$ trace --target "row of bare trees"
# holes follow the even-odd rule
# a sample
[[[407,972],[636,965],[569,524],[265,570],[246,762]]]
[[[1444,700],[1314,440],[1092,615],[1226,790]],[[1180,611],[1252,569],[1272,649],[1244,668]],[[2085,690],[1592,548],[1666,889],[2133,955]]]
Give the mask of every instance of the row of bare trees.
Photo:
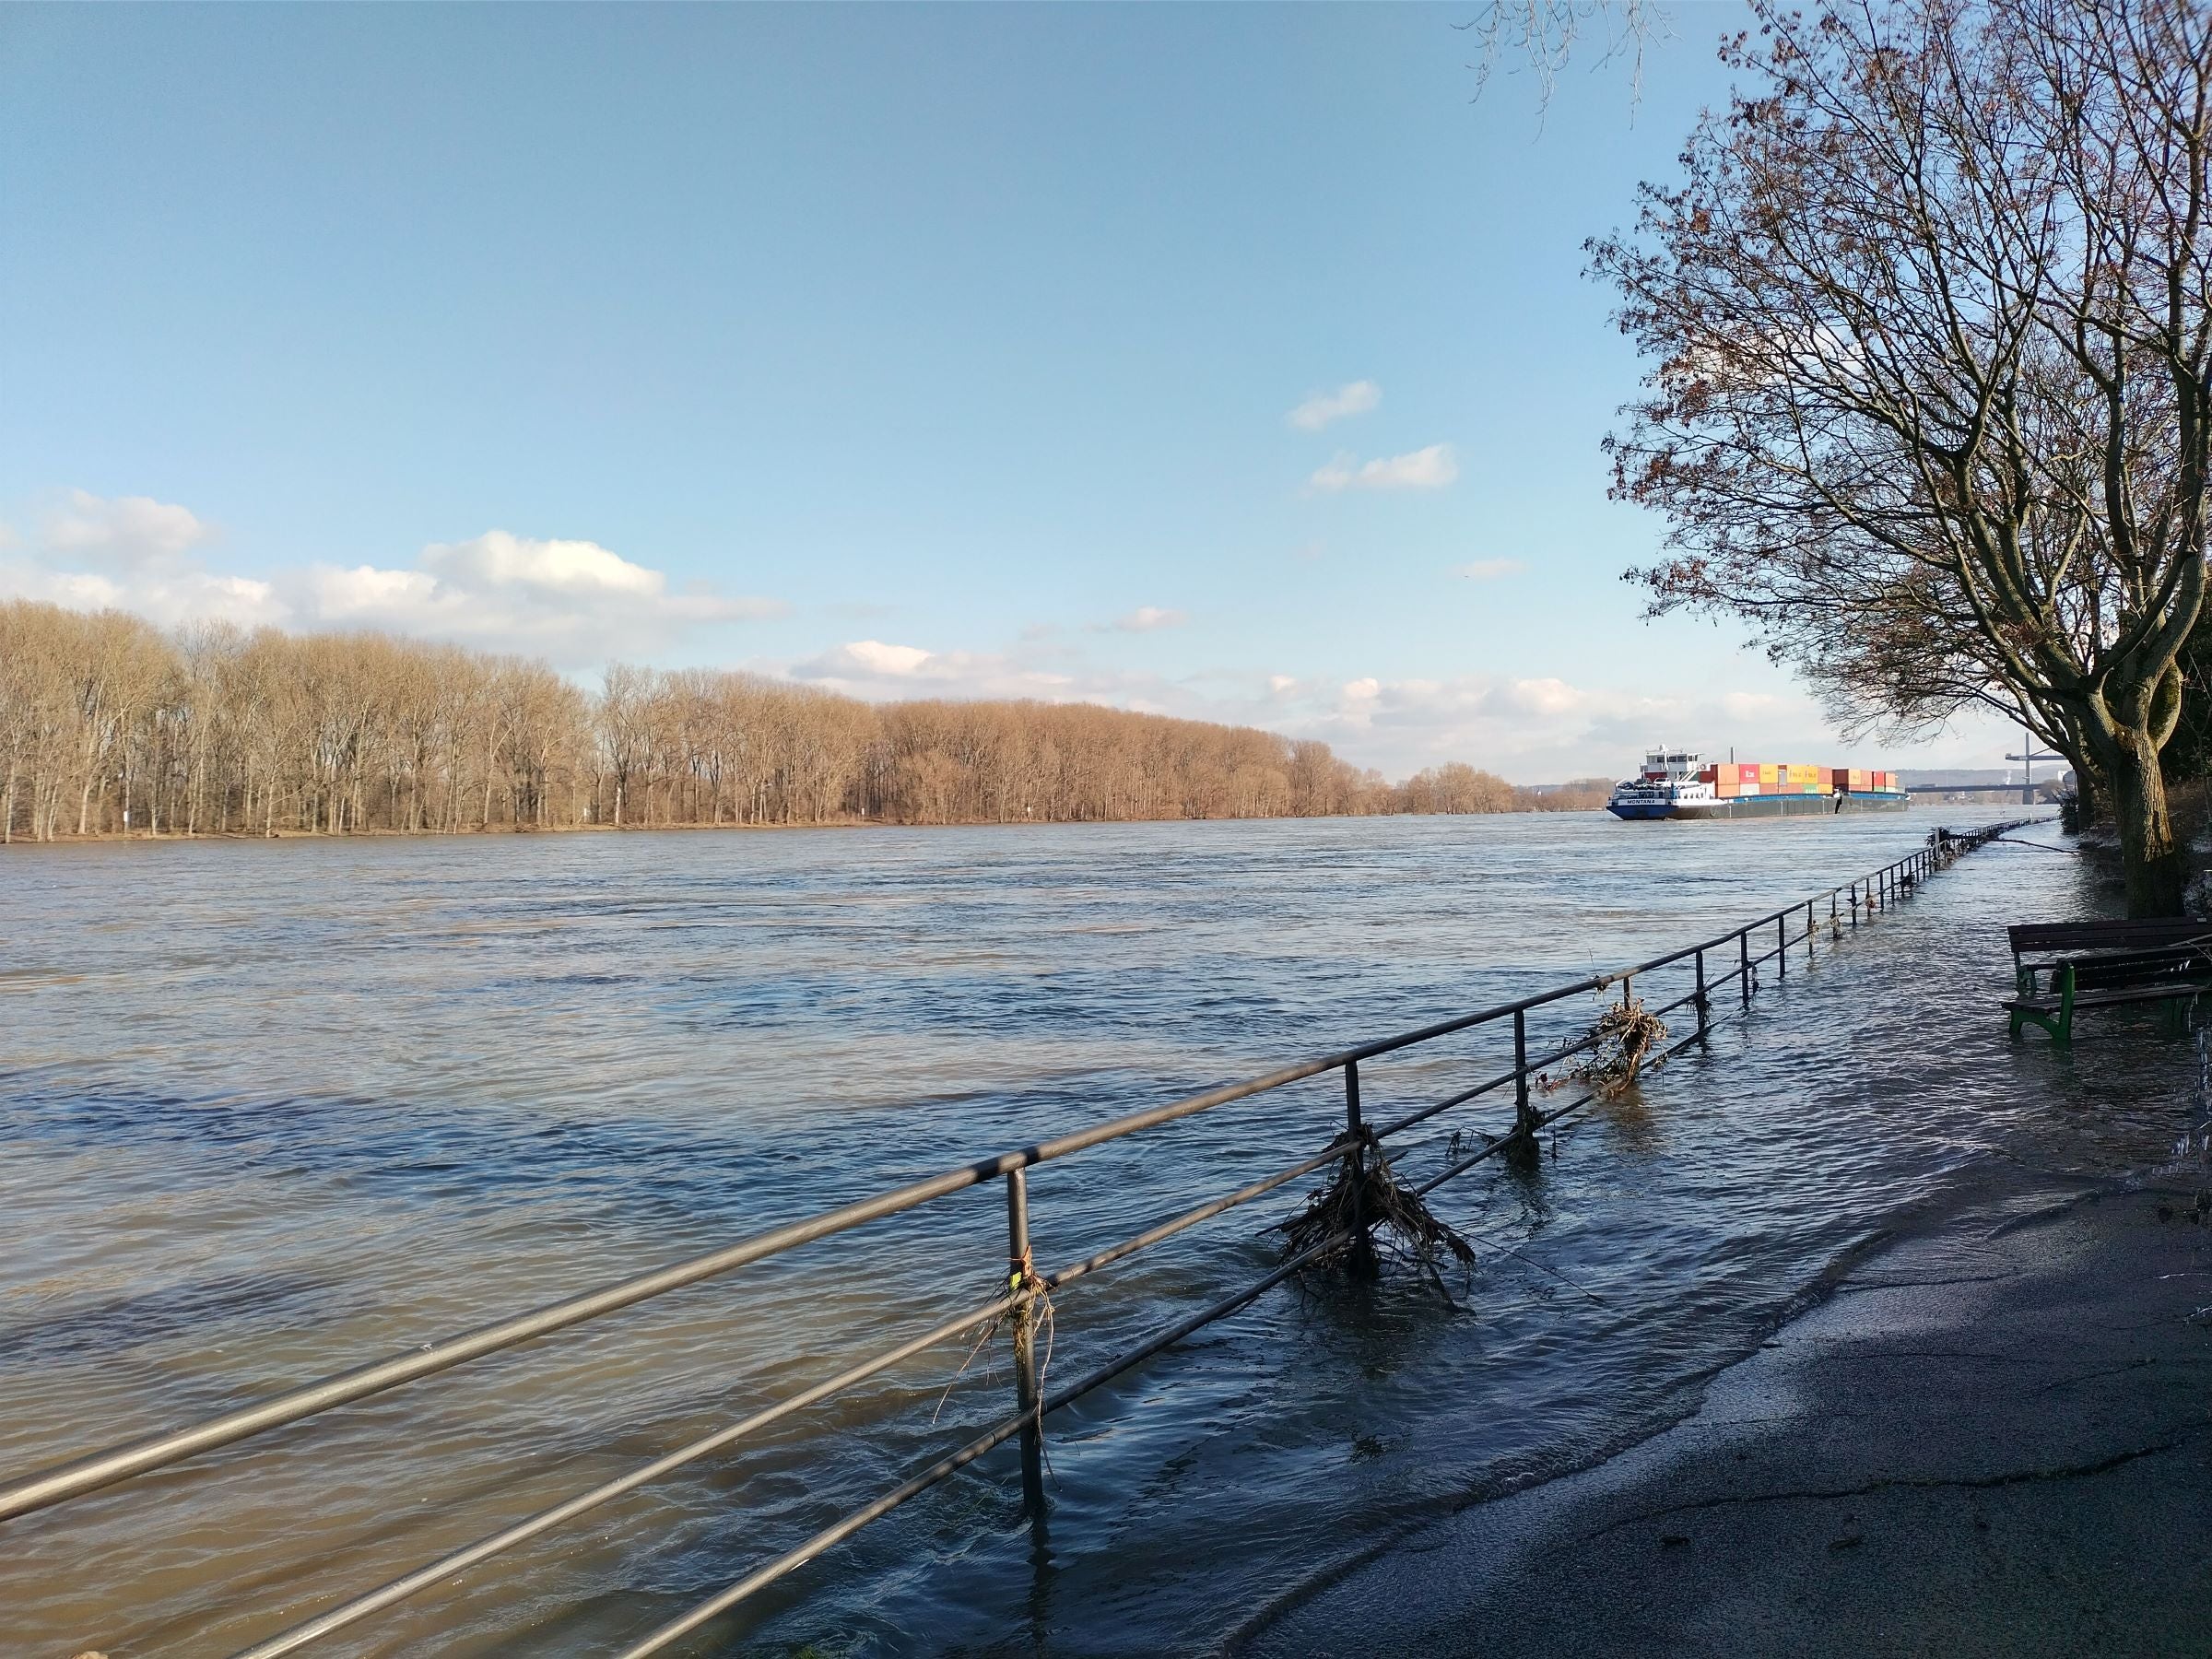
[[[1494,811],[1598,804],[1590,788],[1537,795],[1463,764],[1444,765],[1394,786],[1336,758],[1325,745],[1260,731],[1068,703],[927,701],[878,705],[749,674],[612,665],[594,696],[536,662],[369,634],[290,635],[206,625],[169,635],[133,617],[18,601],[0,604],[0,841],[116,833],[429,832],[607,825],[1005,822]]]

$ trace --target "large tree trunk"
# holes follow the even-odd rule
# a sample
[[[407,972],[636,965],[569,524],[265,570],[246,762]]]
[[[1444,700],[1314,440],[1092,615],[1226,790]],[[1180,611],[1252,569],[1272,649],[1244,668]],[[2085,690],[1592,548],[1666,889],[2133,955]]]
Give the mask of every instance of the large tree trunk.
[[[2121,844],[2128,914],[2131,919],[2182,916],[2186,875],[2183,852],[2175,841],[2158,749],[2147,734],[2134,734],[2135,741],[2121,750],[2111,769],[2112,805]]]

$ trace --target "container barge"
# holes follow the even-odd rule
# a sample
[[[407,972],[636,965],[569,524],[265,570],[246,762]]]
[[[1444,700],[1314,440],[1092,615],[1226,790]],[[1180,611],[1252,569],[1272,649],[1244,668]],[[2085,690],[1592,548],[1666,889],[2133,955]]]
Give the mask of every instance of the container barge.
[[[1624,819],[1781,817],[1874,810],[1902,810],[1910,800],[1892,771],[1770,762],[1706,762],[1695,752],[1655,749],[1647,753],[1640,775],[1617,784],[1608,801],[1608,811]]]

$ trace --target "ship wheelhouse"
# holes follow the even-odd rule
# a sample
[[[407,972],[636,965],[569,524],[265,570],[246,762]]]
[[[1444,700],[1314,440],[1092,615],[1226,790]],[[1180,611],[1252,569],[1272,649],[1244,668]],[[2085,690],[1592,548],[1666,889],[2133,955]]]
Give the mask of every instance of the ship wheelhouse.
[[[1641,776],[1643,782],[1661,783],[1696,781],[1703,767],[1701,753],[1655,748],[1646,753]]]

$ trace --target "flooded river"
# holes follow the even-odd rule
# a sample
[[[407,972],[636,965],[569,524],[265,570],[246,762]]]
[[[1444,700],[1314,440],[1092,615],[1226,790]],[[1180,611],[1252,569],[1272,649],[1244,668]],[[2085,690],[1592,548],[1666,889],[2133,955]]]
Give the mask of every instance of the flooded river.
[[[0,859],[0,1472],[13,1475],[463,1330],[984,1154],[1705,937],[2003,809],[1955,807],[1835,819],[1632,826],[1594,816],[17,848]],[[2186,1067],[2152,1044],[2084,1046],[2084,1064],[2004,1037],[2005,922],[2109,905],[2076,857],[2000,843],[1935,879],[1924,897],[1798,959],[1711,1043],[1568,1129],[1535,1172],[1488,1164],[1437,1194],[1440,1213],[1480,1235],[1481,1262],[1447,1284],[1278,1290],[1052,1419],[1047,1529],[1025,1528],[1010,1447],[820,1559],[682,1652],[1118,1654],[1213,1648],[1335,1569],[1451,1507],[1582,1465],[1671,1421],[1855,1248],[2015,1165],[2100,1171],[2153,1158],[2187,1120]],[[0,1529],[0,1647],[11,1654],[218,1655],[730,1419],[991,1295],[1004,1274],[1003,1206],[995,1187],[971,1192]],[[1011,1400],[1006,1352],[945,1347],[309,1649],[342,1654],[602,1653],[634,1639],[996,1420]],[[1038,1263],[1054,1266],[1321,1148],[1340,1125],[1340,1082],[1324,1077],[1040,1169],[1030,1176]],[[1057,1299],[1048,1385],[1265,1273],[1302,1182],[1065,1290]],[[1488,1076],[1499,1039],[1488,1033],[1362,1068],[1371,1120]],[[1403,1156],[1409,1175],[1439,1169],[1453,1127],[1500,1127],[1512,1107],[1496,1097],[1434,1121]],[[1594,996],[1559,1009],[1541,1036],[1587,1024]]]

